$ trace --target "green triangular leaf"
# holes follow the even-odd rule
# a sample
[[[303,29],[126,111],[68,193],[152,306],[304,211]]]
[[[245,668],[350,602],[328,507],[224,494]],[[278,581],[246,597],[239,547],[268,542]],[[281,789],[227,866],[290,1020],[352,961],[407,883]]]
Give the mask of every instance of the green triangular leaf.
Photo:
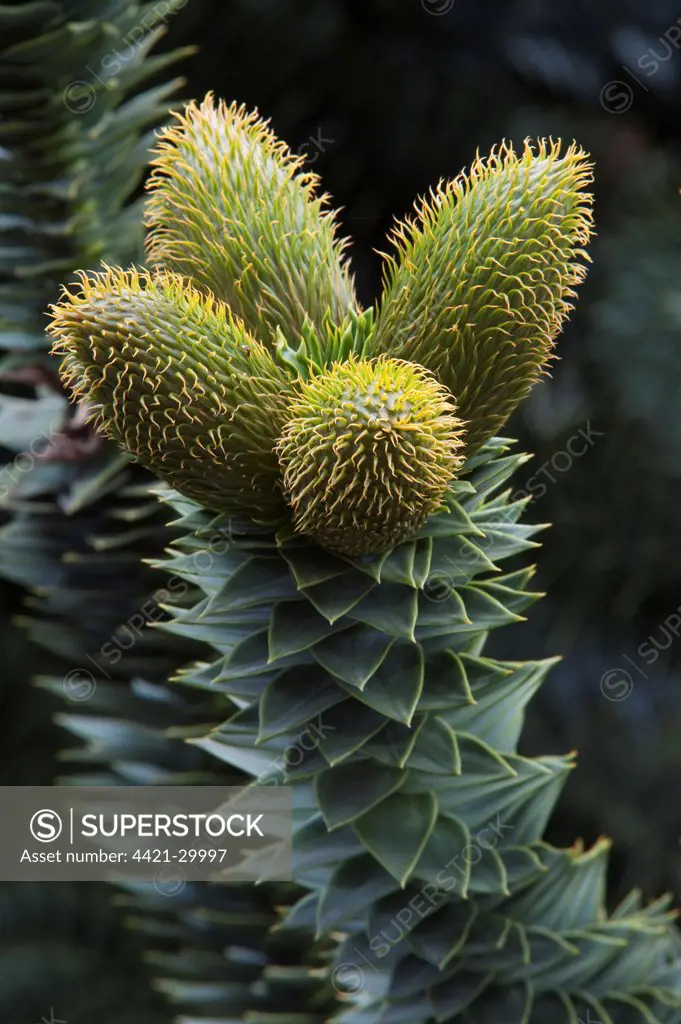
[[[318,746],[331,766],[336,764],[362,748],[373,736],[389,727],[386,723],[384,716],[355,700],[348,699],[324,713],[324,735],[319,738]]]
[[[348,628],[347,621],[332,625],[326,620],[307,602],[287,602],[278,604],[272,613],[269,628],[269,661],[273,662],[292,654],[307,650],[324,638]]]
[[[461,761],[456,734],[442,719],[430,716],[419,732],[415,745],[409,757],[407,765],[410,769],[423,771],[427,773],[442,774],[448,776],[461,773]]]
[[[324,639],[315,645],[312,652],[319,664],[336,677],[351,686],[362,689],[378,668],[395,642],[394,638],[363,624],[357,623],[347,630]]]
[[[343,862],[334,873],[319,901],[317,921],[318,933],[320,934],[336,928],[343,920],[359,911],[366,911],[375,901],[395,890],[395,881],[370,855],[365,854]]]
[[[391,719],[409,725],[416,710],[423,685],[424,672],[422,651],[419,645],[395,643],[390,649],[384,660],[361,691],[357,691],[341,682],[347,692],[352,693],[359,700]]]
[[[260,702],[260,725],[257,742],[306,726],[314,717],[345,700],[344,691],[339,688],[330,676],[316,665],[292,667],[281,672],[265,689]]]
[[[369,812],[353,822],[353,828],[368,850],[402,886],[406,883],[425,846],[437,820],[438,807],[436,798],[430,793],[404,795],[399,793],[394,793]]]
[[[362,599],[374,589],[376,585],[372,579],[365,574],[356,570],[352,570],[336,578],[305,588],[304,595],[307,599],[329,622],[333,623],[350,612]]]
[[[374,808],[404,784],[407,773],[398,769],[382,765],[378,766],[362,759],[345,764],[341,764],[320,773],[315,782],[315,787],[320,808],[329,829],[334,829],[353,822],[359,817]]]
[[[353,620],[364,623],[389,635],[413,641],[418,611],[418,592],[400,585],[391,583],[384,583],[377,587],[352,610],[350,616]]]

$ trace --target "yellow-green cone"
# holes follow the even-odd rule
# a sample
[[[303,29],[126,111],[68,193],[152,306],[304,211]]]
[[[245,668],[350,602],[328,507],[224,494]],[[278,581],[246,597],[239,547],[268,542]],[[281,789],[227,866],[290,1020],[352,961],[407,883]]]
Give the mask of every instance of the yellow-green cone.
[[[353,556],[386,551],[410,537],[438,507],[462,460],[463,429],[450,394],[423,368],[401,360],[382,358],[362,362],[352,357],[346,362],[335,364],[330,371],[301,383],[299,396],[290,405],[290,416],[277,449],[284,469],[284,486],[298,530],[333,552]]]
[[[67,293],[53,311],[54,352],[64,355],[63,378],[92,405],[93,416],[106,432],[160,477],[207,508],[240,517],[274,521],[290,507],[296,528],[329,549],[350,556],[381,552],[409,538],[440,505],[462,461],[498,430],[546,367],[585,267],[583,247],[591,230],[590,164],[581,149],[542,141],[518,155],[506,144],[454,181],[441,185],[394,234],[398,254],[389,259],[377,318],[360,312],[333,214],[315,192],[317,180],[255,114],[209,97],[199,106],[191,103],[176,125],[166,129],[157,148],[146,215],[150,230],[147,249],[154,273],[114,270],[82,278],[80,294]]]
[[[303,164],[257,115],[241,106],[215,103],[210,93],[200,106],[190,104],[177,124],[165,129],[156,150],[145,219],[151,230],[147,243],[147,262],[185,275],[199,289],[225,302],[263,342],[273,344],[278,326],[291,344],[297,344],[306,317],[318,328],[328,314],[338,324],[356,304],[353,281],[344,256],[345,243],[336,238],[336,214],[326,208],[327,196],[317,196],[318,176],[302,171]]]
[[[61,374],[76,394],[93,405],[93,417],[106,433],[158,476],[205,507],[239,517],[264,518],[280,516],[285,509],[280,482],[281,472],[273,448],[283,425],[291,379],[223,304],[208,300],[174,274],[156,275],[108,268],[103,274],[81,276],[81,291],[75,295],[65,291],[60,303],[52,308],[53,318],[48,329],[55,340],[53,351],[65,357]]]
[[[534,147],[527,142],[521,156],[505,144],[484,160],[477,158],[469,173],[440,186],[418,206],[415,219],[397,226],[393,238],[399,252],[388,260],[376,328],[365,354],[387,353],[429,367],[456,398],[458,413],[467,424],[467,455],[499,430],[520,401],[526,396],[552,357],[553,344],[570,309],[575,287],[586,273],[584,248],[592,226],[591,196],[584,189],[593,180],[587,155],[574,144],[561,155],[560,143],[540,141]]]

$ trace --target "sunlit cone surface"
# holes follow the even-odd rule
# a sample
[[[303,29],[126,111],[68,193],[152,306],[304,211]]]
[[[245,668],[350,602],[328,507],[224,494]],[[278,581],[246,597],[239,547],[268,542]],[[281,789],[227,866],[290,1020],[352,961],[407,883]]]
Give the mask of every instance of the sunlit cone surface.
[[[207,300],[175,275],[163,274],[156,276],[109,268],[104,274],[82,275],[79,294],[66,293],[54,310],[49,330],[55,339],[54,352],[65,356],[62,373],[77,395],[93,404],[95,422],[142,463],[186,495],[211,509],[254,518],[276,516],[284,509],[277,458],[272,450],[283,425],[289,377],[276,366],[268,350],[254,340],[223,304]]]
[[[330,371],[301,384],[301,395],[294,403],[278,449],[284,470],[284,485],[297,528],[330,550],[352,556],[383,551],[407,539],[438,507],[460,464],[464,430],[450,395],[427,370],[404,361],[384,358],[365,361],[351,360],[337,364]]]
[[[398,226],[392,238],[399,252],[388,260],[376,331],[369,345],[369,355],[384,352],[419,363],[433,370],[455,397],[460,416],[468,423],[467,454],[498,432],[514,408],[525,397],[552,357],[552,347],[570,309],[575,287],[586,274],[584,246],[589,237],[592,223],[591,196],[584,190],[593,178],[586,153],[573,144],[561,155],[560,143],[542,141],[518,154],[504,144],[484,159],[477,158],[469,173],[440,186],[417,207],[417,217]]]
[[[201,290],[211,292],[229,306],[263,342],[272,342],[277,326],[291,342],[296,341],[306,317],[319,326],[327,313],[338,323],[356,303],[353,284],[343,253],[346,244],[336,239],[335,212],[326,209],[326,197],[316,195],[318,176],[301,171],[305,162],[276,137],[258,115],[239,105],[216,104],[210,94],[200,106],[190,104],[176,125],[166,128],[157,147],[145,220],[152,229],[147,239],[148,262],[185,275]]]

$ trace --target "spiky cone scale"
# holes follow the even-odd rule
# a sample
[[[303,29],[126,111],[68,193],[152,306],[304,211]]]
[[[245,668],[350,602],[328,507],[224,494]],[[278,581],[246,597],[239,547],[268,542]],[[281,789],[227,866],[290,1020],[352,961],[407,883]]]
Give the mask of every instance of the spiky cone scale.
[[[468,423],[466,450],[469,455],[498,431],[545,370],[552,357],[554,343],[569,313],[576,286],[586,274],[585,247],[592,229],[592,197],[585,189],[593,178],[587,155],[574,143],[561,154],[561,144],[540,140],[535,146],[527,142],[520,156],[505,143],[484,159],[477,157],[469,172],[441,185],[417,205],[416,217],[396,226],[392,240],[398,252],[386,260],[384,289],[374,332],[365,354],[387,353],[422,364],[434,371],[456,400],[459,415]]]
[[[192,608],[176,608],[165,630],[214,646],[215,659],[181,673],[180,680],[233,698],[241,710],[195,743],[229,765],[249,773],[259,785],[288,783],[295,789],[294,879],[310,891],[288,915],[282,927],[348,936],[337,951],[338,984],[348,977],[358,1008],[343,1019],[356,1024],[459,1022],[466,1024],[569,1024],[590,1019],[609,1024],[678,1024],[681,1019],[681,944],[663,900],[644,909],[634,895],[608,917],[604,905],[607,843],[556,851],[542,841],[544,827],[572,764],[572,757],[524,758],[516,752],[526,705],[541,684],[552,662],[501,662],[484,656],[487,631],[519,619],[536,596],[527,589],[533,570],[499,571],[503,561],[533,547],[536,528],[518,522],[526,501],[513,499],[505,484],[524,457],[506,454],[506,443],[494,440],[467,463],[454,483],[447,508],[429,518],[416,537],[373,559],[332,556],[283,527],[278,533],[210,516],[178,495],[166,495],[186,536],[158,567],[197,583],[193,557],[201,547],[200,531],[230,531],[233,547],[199,581],[204,597]]]
[[[235,104],[215,103],[210,93],[200,105],[190,103],[176,124],[164,130],[156,147],[144,219],[150,229],[146,245],[148,263],[184,274],[198,289],[214,294],[231,308],[259,338],[273,346],[278,327],[291,343],[296,342],[307,320],[319,328],[329,315],[338,324],[357,304],[353,281],[344,255],[345,243],[336,238],[336,212],[326,209],[326,196],[317,196],[318,176],[303,171],[304,162],[274,135],[258,114]]]
[[[64,356],[61,375],[75,394],[92,405],[91,417],[112,438],[160,478],[207,507],[231,515],[270,519],[280,518],[285,509],[281,491],[279,466],[273,449],[283,424],[290,378],[261,343],[255,340],[223,304],[201,295],[177,275],[108,269],[96,275],[81,274],[79,292],[65,291],[60,303],[52,307],[52,319],[48,329],[54,340],[53,353]]]
[[[391,549],[412,535],[439,506],[461,463],[463,428],[448,392],[424,368],[396,359],[358,360],[352,357],[301,383],[300,390],[290,405],[290,414],[276,448],[284,471],[284,489],[297,529],[328,550],[351,556],[371,554]]]

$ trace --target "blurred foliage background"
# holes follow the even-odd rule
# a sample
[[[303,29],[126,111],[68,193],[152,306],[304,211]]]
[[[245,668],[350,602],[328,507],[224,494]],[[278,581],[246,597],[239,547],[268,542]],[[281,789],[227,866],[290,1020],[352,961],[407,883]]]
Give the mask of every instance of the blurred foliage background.
[[[515,486],[532,496],[528,517],[551,525],[537,554],[539,588],[548,592],[525,623],[500,637],[498,653],[507,657],[565,656],[532,706],[524,743],[531,754],[578,749],[580,765],[569,782],[549,835],[554,842],[592,841],[604,831],[613,837],[612,900],[635,884],[650,896],[672,888],[681,900],[681,802],[681,396],[681,8],[671,0],[572,0],[288,0],[189,0],[162,21],[168,30],[156,53],[195,43],[199,52],[182,60],[183,97],[200,97],[207,91],[257,107],[317,174],[342,210],[363,301],[372,302],[380,288],[380,251],[393,218],[407,214],[415,197],[441,177],[452,176],[500,139],[548,135],[579,141],[596,159],[597,238],[591,248],[593,264],[549,381],[538,387],[506,431],[536,456]],[[0,540],[0,651],[0,783],[48,783],[58,772],[57,751],[75,742],[52,721],[60,697],[29,682],[36,675],[70,670],[84,623],[69,624],[69,604],[37,607],[31,573],[7,571]],[[129,560],[147,547],[156,523],[133,475],[122,507],[137,508],[148,533],[125,539],[125,552],[91,569],[92,651],[126,615],[119,604],[130,599]],[[29,530],[27,565],[56,561],[87,535],[95,500],[83,501],[67,535],[41,521],[40,543]],[[113,3],[66,3],[73,17],[110,18]],[[139,647],[124,677],[163,678],[158,659],[152,672]],[[65,125],[86,116],[71,93],[62,111]],[[71,74],[74,80],[104,74],[104,92],[115,79],[92,64]],[[98,478],[96,497],[108,510],[106,489],[91,464],[89,479]],[[13,111],[2,109],[0,148]],[[150,585],[144,576],[133,589],[143,595]],[[5,543],[16,549],[17,535],[4,533]],[[126,945],[112,937],[112,950]]]

